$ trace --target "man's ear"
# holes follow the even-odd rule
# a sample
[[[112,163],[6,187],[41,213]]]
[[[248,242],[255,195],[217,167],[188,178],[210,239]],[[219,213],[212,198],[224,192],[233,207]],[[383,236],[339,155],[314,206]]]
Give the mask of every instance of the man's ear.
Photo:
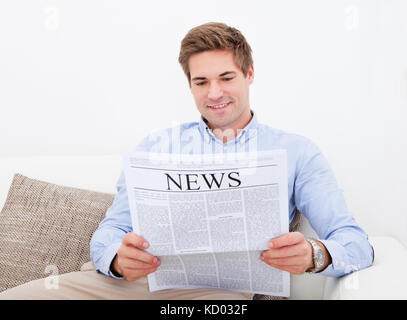
[[[249,84],[252,84],[254,80],[254,67],[255,66],[251,65],[248,71],[247,75],[249,82]]]

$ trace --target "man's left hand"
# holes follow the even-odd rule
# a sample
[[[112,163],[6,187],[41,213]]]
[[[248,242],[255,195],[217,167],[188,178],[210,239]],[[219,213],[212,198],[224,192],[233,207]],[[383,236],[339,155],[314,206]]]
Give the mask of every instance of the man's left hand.
[[[295,274],[302,274],[307,270],[314,267],[312,255],[312,246],[305,238],[303,234],[299,232],[290,232],[269,241],[268,246],[271,249],[263,251],[260,257],[262,261],[275,268]]]

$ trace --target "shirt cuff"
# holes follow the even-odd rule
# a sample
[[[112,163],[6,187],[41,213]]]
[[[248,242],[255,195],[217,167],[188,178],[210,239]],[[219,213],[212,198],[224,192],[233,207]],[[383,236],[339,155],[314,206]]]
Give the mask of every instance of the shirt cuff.
[[[107,248],[104,255],[103,260],[103,265],[101,269],[99,271],[104,274],[113,278],[118,279],[124,279],[123,277],[119,277],[113,274],[110,269],[110,266],[113,260],[117,253],[117,252],[121,245],[121,242],[117,242],[119,243],[114,243]]]
[[[326,248],[330,255],[332,260],[330,265],[329,265],[322,271],[317,273],[329,277],[339,277],[352,272],[358,270],[358,267],[350,264],[348,260],[349,258],[345,249],[341,244],[334,240],[324,240],[318,239]]]

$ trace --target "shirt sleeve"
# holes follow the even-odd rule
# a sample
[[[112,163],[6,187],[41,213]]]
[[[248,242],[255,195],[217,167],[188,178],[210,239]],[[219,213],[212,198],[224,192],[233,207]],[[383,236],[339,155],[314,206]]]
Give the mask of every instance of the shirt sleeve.
[[[296,207],[305,216],[332,257],[332,263],[325,269],[320,274],[333,277],[339,277],[352,272],[358,270],[368,267],[373,263],[373,248],[369,243],[367,234],[357,224],[350,211],[348,210],[342,190],[338,186],[332,171],[326,159],[316,145],[309,140],[307,146],[298,162],[294,190]]]
[[[130,212],[127,195],[124,172],[122,171],[117,183],[117,193],[112,204],[107,211],[104,219],[99,225],[92,237],[90,243],[90,257],[97,270],[103,274],[118,279],[122,279],[124,278],[115,276],[110,270],[110,266],[120,246],[125,234],[132,231],[131,217]]]
[[[90,245],[90,258],[97,270],[103,274],[118,279],[123,279],[123,277],[119,277],[113,274],[110,269],[110,266],[117,253],[118,249],[120,248],[122,240],[127,233],[133,231],[130,211],[124,171],[122,170],[116,185],[117,192],[111,205],[106,212],[105,218],[101,222],[91,238]],[[154,136],[146,136],[131,150],[136,151],[147,151],[151,148],[151,144],[156,143],[157,138]]]

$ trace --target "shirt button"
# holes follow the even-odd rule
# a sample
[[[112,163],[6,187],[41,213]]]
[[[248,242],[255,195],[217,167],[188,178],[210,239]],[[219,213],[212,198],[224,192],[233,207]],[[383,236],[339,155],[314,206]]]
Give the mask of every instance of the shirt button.
[[[343,268],[345,265],[345,264],[342,260],[341,265]]]

